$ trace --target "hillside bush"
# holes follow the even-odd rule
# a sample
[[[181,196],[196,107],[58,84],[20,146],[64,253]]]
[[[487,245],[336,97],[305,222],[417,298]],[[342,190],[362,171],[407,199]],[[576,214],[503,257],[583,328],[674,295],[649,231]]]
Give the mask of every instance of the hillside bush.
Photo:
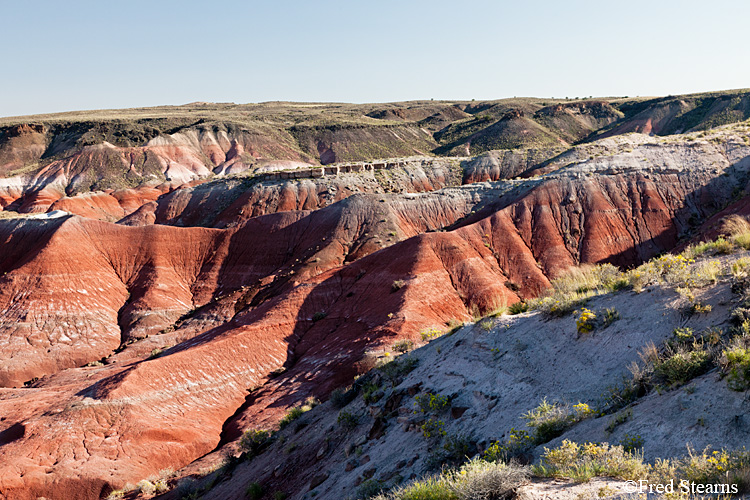
[[[622,446],[612,446],[607,443],[586,443],[582,445],[565,439],[558,448],[545,448],[539,464],[532,467],[533,474],[543,477],[567,478],[579,482],[586,482],[597,476],[609,476],[626,480],[635,480],[646,478],[649,470],[648,465],[643,462],[642,456],[638,453],[625,451]]]

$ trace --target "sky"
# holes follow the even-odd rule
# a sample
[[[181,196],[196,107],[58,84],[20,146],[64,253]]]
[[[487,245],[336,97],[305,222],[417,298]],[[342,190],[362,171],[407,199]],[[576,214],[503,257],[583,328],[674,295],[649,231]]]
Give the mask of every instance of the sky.
[[[463,100],[514,97],[653,96],[750,87],[750,63],[746,25],[750,15],[750,2],[739,0],[562,1],[558,0],[464,0],[294,1],[290,0],[201,2],[189,0],[112,1],[0,0],[0,31],[3,42],[3,70],[0,74],[0,117],[77,110],[140,107],[201,101],[246,103],[270,101],[387,102],[419,99]]]

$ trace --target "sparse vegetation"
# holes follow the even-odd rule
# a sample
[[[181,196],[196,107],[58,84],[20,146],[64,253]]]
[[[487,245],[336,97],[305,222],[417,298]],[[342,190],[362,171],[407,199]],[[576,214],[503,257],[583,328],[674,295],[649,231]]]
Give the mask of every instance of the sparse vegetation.
[[[583,334],[592,332],[596,326],[597,318],[596,314],[592,311],[586,308],[583,308],[576,312],[576,324],[577,330],[579,334]]]
[[[446,435],[446,431],[444,430],[445,422],[441,420],[434,417],[431,417],[421,425],[420,428],[424,437],[429,439],[433,439],[440,438]]]
[[[584,419],[593,415],[594,411],[586,403],[579,403],[575,405],[569,405],[558,403],[548,403],[545,398],[540,405],[526,413],[522,417],[530,428],[534,430],[533,439],[536,444],[543,444],[559,436],[568,428],[572,425]]]
[[[246,454],[246,458],[251,458],[259,453],[270,444],[272,436],[270,432],[265,430],[254,429],[244,432],[239,442],[239,449]]]
[[[379,366],[378,369],[393,386],[398,385],[405,376],[416,368],[418,364],[418,358],[407,355],[403,355],[389,361]]]
[[[358,417],[350,412],[346,411],[340,411],[337,418],[337,422],[343,429],[350,430],[354,428],[358,425],[359,421]]]
[[[311,397],[306,399],[302,405],[295,407],[289,410],[284,417],[280,420],[279,425],[280,429],[284,429],[286,427],[294,421],[298,419],[305,413],[309,411],[320,403],[315,397]]]
[[[507,464],[500,462],[490,462],[480,459],[473,459],[457,469],[450,469],[437,476],[429,477],[395,489],[389,493],[378,496],[375,500],[498,500],[514,498],[516,489],[528,482],[530,476],[529,468],[514,464]]]
[[[405,340],[400,340],[394,343],[392,347],[394,351],[402,353],[406,353],[414,348],[414,342],[408,339],[403,339]]]
[[[357,392],[356,388],[352,387],[346,388],[338,388],[332,391],[329,399],[334,407],[339,409],[343,408],[353,401],[356,396]]]
[[[420,334],[422,341],[429,341],[441,336],[445,334],[445,332],[436,328],[431,328],[420,332]]]
[[[585,482],[596,476],[609,476],[627,480],[647,477],[649,469],[639,454],[625,451],[622,446],[611,446],[607,443],[596,444],[592,443],[579,444],[565,439],[559,447],[551,449],[545,448],[540,463],[532,468],[534,474],[543,477],[567,478],[580,482]]]
[[[440,394],[427,392],[416,396],[415,399],[415,404],[422,413],[439,413],[443,411],[448,407],[449,401],[448,397]]]
[[[263,487],[257,482],[253,482],[248,485],[245,492],[246,496],[249,500],[260,500],[263,496],[265,492]]]
[[[519,301],[509,306],[508,311],[509,314],[514,315],[525,313],[529,310],[529,305],[524,301]]]

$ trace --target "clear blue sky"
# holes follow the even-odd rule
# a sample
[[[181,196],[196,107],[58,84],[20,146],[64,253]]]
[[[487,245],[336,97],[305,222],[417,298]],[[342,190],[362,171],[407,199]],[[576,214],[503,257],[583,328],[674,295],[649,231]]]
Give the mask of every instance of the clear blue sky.
[[[750,58],[747,23],[750,18],[750,3],[745,0],[679,1],[493,1],[489,0],[371,1],[168,1],[34,1],[0,0],[0,30],[3,42],[3,69],[0,79],[0,116],[7,116],[84,109],[120,108],[206,101],[246,103],[273,100],[375,102],[420,99],[486,99],[519,96],[660,95],[750,87]]]

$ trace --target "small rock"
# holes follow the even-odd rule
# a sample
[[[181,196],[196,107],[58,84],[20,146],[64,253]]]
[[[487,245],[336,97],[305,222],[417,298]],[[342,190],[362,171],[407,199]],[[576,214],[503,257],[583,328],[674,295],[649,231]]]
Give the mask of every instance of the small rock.
[[[348,443],[345,447],[344,450],[345,456],[349,456],[353,453],[354,449],[354,445],[352,443]]]
[[[369,469],[368,469],[363,472],[363,477],[367,479],[369,479],[373,477],[377,469],[374,467]]]
[[[368,434],[368,440],[377,440],[385,434],[385,430],[387,426],[386,420],[381,417],[378,417],[373,424]]]
[[[406,460],[402,460],[398,462],[397,462],[396,466],[395,466],[397,470],[399,470],[406,466],[407,464]]]
[[[468,407],[452,407],[451,410],[451,417],[454,419],[458,419],[462,417],[464,413],[468,410]]]
[[[353,460],[351,460],[347,462],[345,466],[345,470],[346,472],[350,472],[352,470],[357,467],[357,462]]]
[[[310,484],[309,490],[311,490],[315,488],[324,482],[329,476],[329,472],[324,472],[322,473],[317,475],[312,478]]]
[[[318,461],[319,460],[325,455],[328,450],[328,442],[324,441],[323,445],[321,447],[318,451],[316,456],[317,456]]]
[[[360,464],[363,465],[370,462],[370,458],[369,455],[364,455],[360,460]]]

